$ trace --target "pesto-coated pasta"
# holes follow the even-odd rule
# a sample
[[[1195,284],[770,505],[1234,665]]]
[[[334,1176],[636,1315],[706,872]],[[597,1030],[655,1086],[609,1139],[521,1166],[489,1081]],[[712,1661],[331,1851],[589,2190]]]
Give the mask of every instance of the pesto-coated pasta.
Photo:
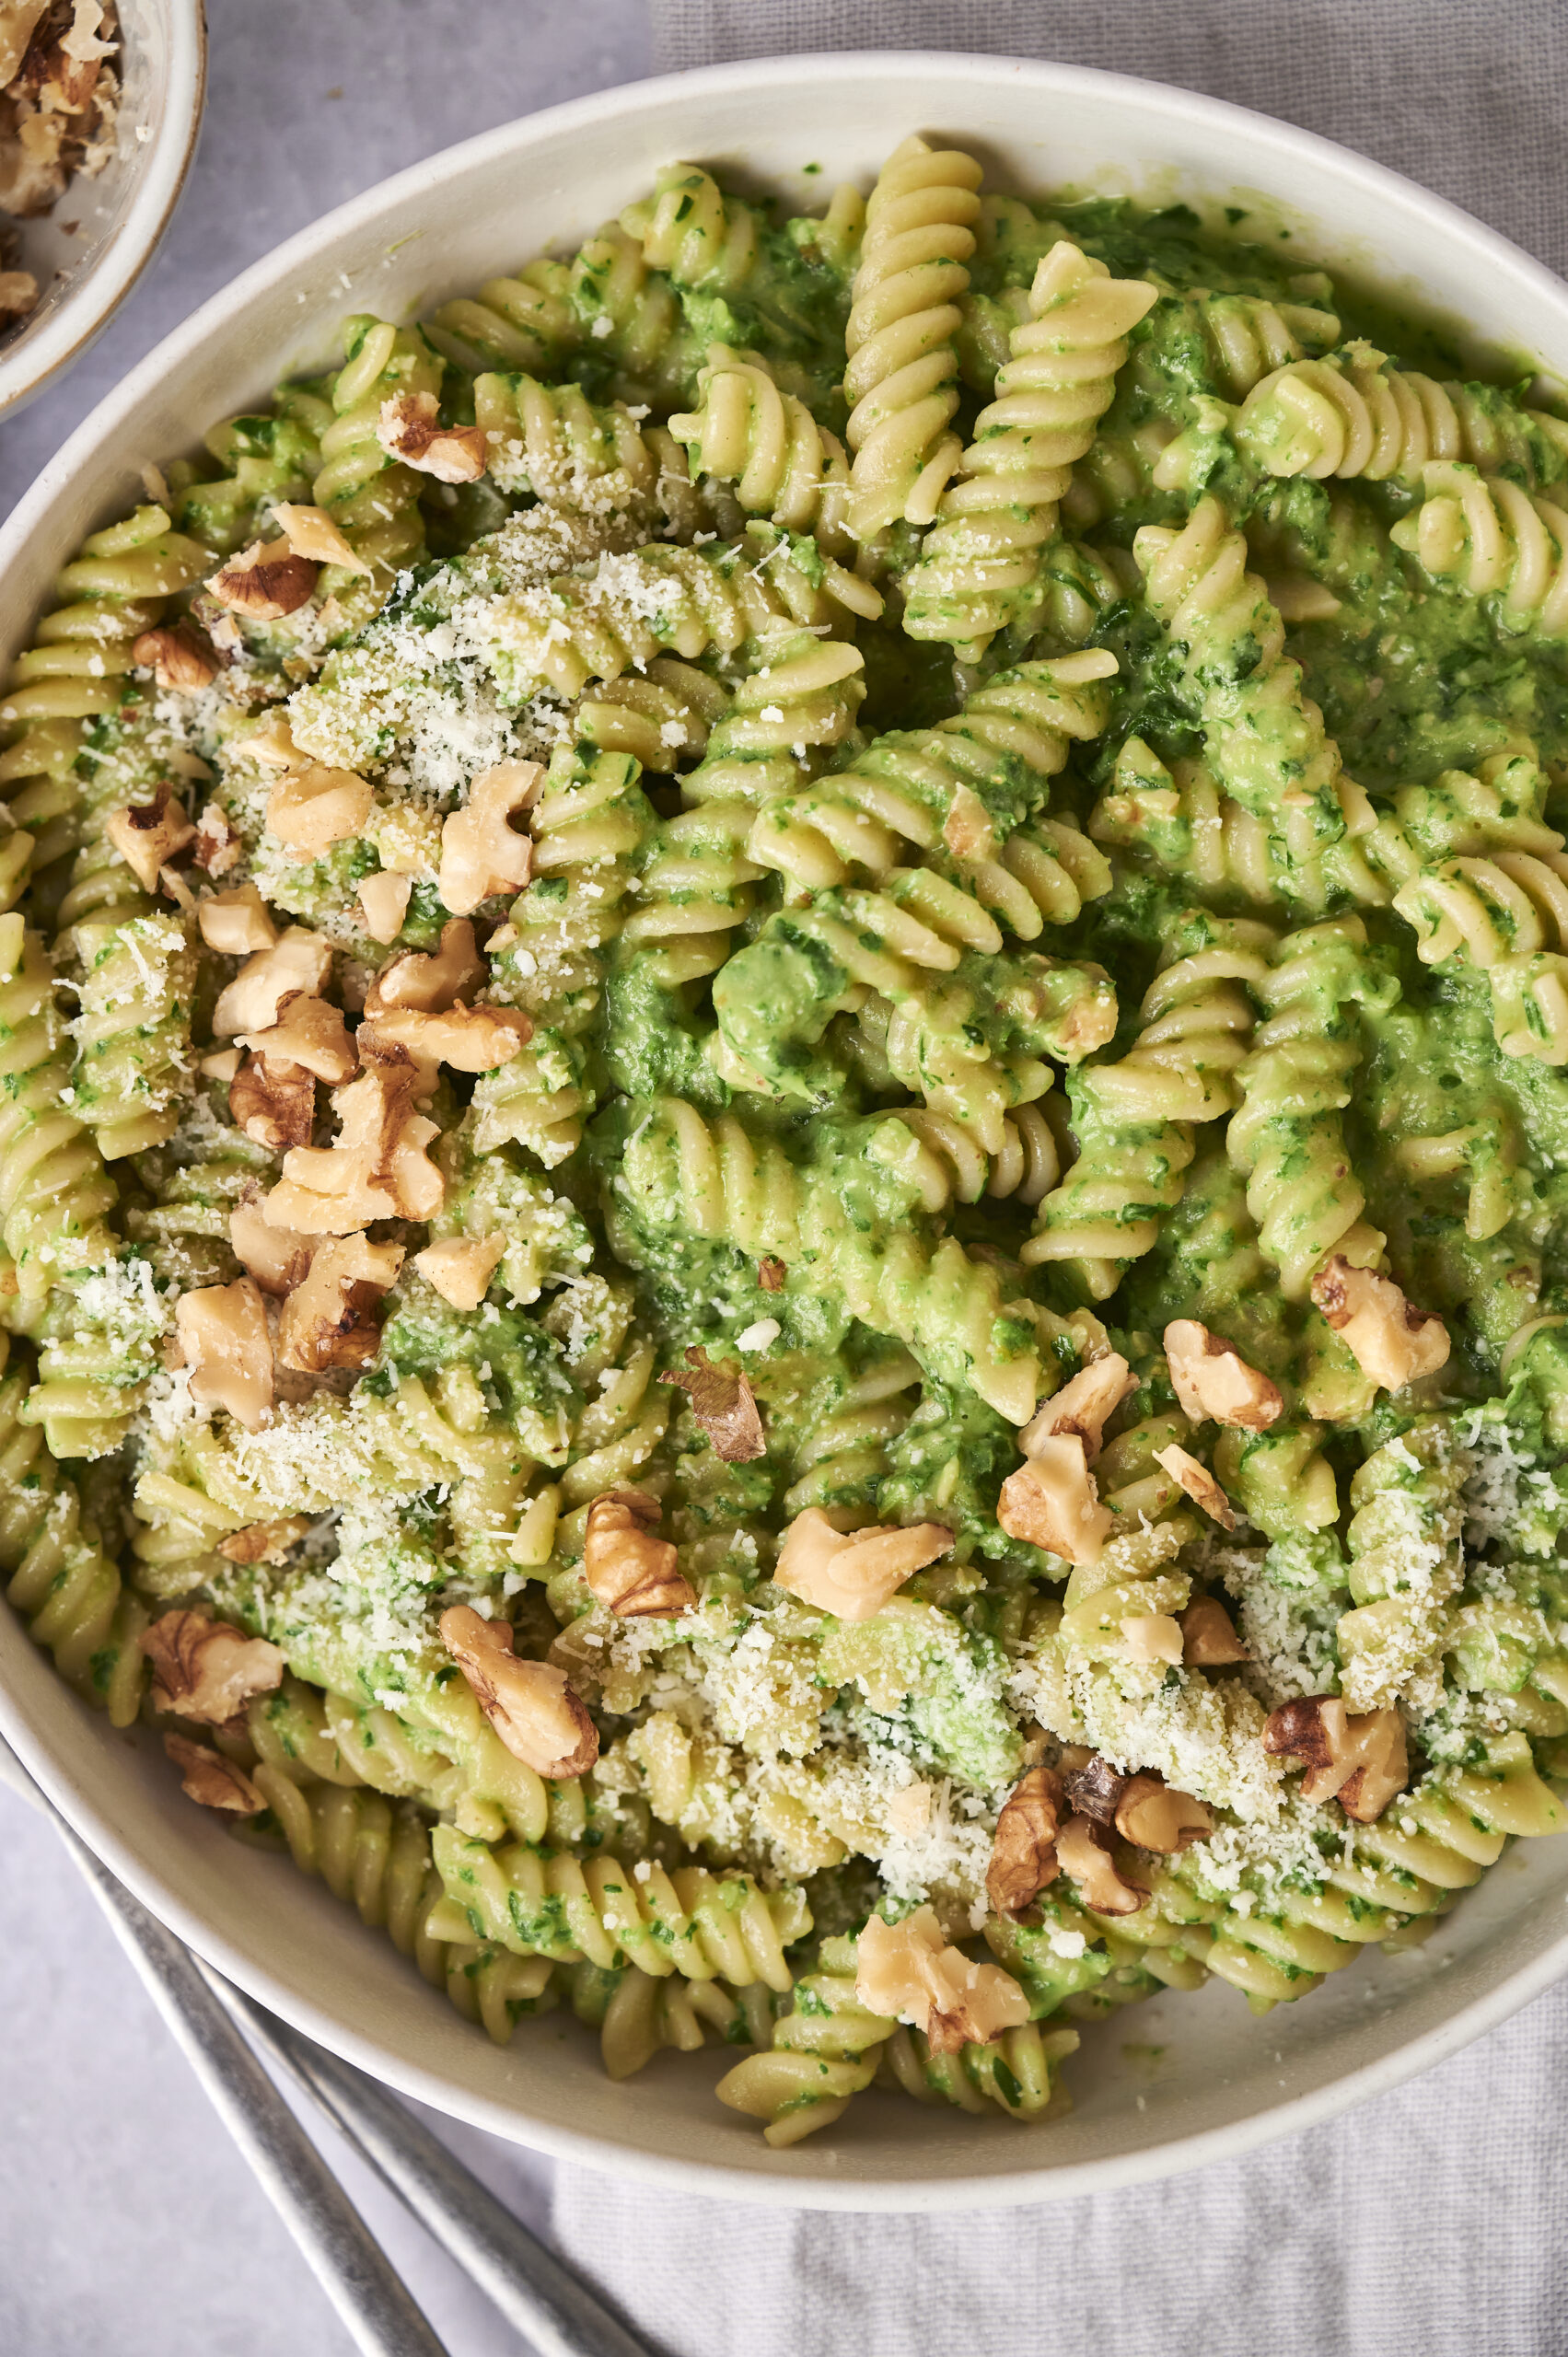
[[[1379,1947],[1412,1946],[1516,1839],[1561,1829],[1568,1769],[1568,424],[1508,382],[1449,382],[1436,341],[1239,222],[987,191],[978,159],[911,134],[875,182],[797,217],[683,160],[574,251],[523,261],[417,322],[348,318],[339,364],[202,433],[64,567],[0,705],[0,1581],[31,1638],[115,1727],[162,1736],[191,1800],[324,1884],[496,2042],[556,2007],[621,2080],[670,2052],[735,2048],[716,2092],[783,2147],[893,2096],[1051,2131],[1074,2049],[1145,1998],[1220,1980],[1263,2012]]]

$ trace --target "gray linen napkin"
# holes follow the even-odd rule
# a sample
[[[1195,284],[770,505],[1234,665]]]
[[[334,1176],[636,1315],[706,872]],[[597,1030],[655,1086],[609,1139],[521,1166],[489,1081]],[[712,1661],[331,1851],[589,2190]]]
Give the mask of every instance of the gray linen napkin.
[[[1568,2061],[1568,1988],[1559,1988],[1439,2071],[1339,2120],[1242,2160],[1165,2182],[1041,2208],[912,2219],[755,2210],[624,2186],[565,2165],[557,2167],[553,2219],[563,2247],[671,2357],[1559,2357],[1568,2351],[1568,2198],[1559,2113]],[[1568,212],[1560,164],[1568,125],[1568,0],[1186,0],[1177,7],[1055,0],[652,0],[656,61],[668,70],[789,52],[895,46],[1046,56],[1193,87],[1330,135],[1442,192],[1559,269],[1568,269]]]

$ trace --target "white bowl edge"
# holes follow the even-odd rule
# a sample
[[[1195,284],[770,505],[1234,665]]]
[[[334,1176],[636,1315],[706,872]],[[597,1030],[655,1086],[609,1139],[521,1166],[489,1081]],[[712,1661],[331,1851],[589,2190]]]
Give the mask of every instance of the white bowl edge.
[[[383,1941],[289,1867],[241,1850],[181,1801],[159,1758],[89,1719],[9,1618],[0,1624],[0,1727],[80,1833],[149,1908],[237,1983],[321,2043],[438,2110],[562,2157],[729,2200],[863,2210],[982,2206],[1057,2198],[1232,2156],[1398,2084],[1495,2025],[1568,1969],[1568,1927],[1551,1929],[1568,1886],[1568,1837],[1521,1846],[1412,1957],[1359,1964],[1281,2018],[1283,2098],[1227,2115],[1195,2088],[1181,2096],[1193,2124],[1166,2123],[1156,2078],[1147,2113],[1093,2107],[1038,2131],[1041,2165],[1014,2168],[1016,2128],[940,2110],[920,2114],[866,2096],[829,2138],[775,2154],[731,2113],[698,2116],[687,2098],[731,2058],[664,2058],[629,2088],[610,2088],[575,2028],[563,2072],[529,2067],[529,2040],[558,2041],[559,2017],[522,2026],[504,2056],[450,2014]],[[911,128],[1040,150],[1023,175],[1042,191],[1094,169],[1051,168],[1092,121],[1125,118],[1152,140],[1130,168],[1178,173],[1211,192],[1262,188],[1274,206],[1342,216],[1305,254],[1375,273],[1474,320],[1483,342],[1532,351],[1548,371],[1568,378],[1568,291],[1551,273],[1455,207],[1310,134],[1191,94],[1091,71],[923,52],[792,58],[706,69],[578,99],[432,157],[343,206],[256,265],[176,330],[76,431],[0,532],[0,573],[12,584],[0,633],[14,646],[64,559],[93,526],[140,494],[140,467],[190,446],[211,420],[245,405],[296,365],[322,365],[327,315],[385,305],[391,317],[591,229],[612,203],[580,204],[585,177],[628,200],[668,157],[733,157],[716,127],[733,122],[774,179],[781,138],[800,153],[852,145],[863,175]],[[1252,2051],[1248,2084],[1260,2076],[1260,2045],[1232,1991],[1212,1989],[1089,2026],[1074,2073],[1124,2026]],[[493,207],[477,232],[456,199],[517,165],[548,182],[552,151],[564,181],[538,196],[552,218],[510,247]],[[288,1949],[289,1926],[308,1927],[312,1962],[338,1976],[329,2003]],[[787,85],[799,85],[799,130],[757,129],[760,94],[776,117]],[[566,151],[614,129],[616,154],[586,174]],[[408,229],[416,207],[436,215],[444,203],[454,219],[436,260],[430,230]],[[1493,1943],[1489,1928],[1522,1874],[1533,1897]],[[1127,2121],[1127,2139],[1080,2150],[1097,2118]],[[1404,2028],[1379,2039],[1376,2023],[1399,2015]]]

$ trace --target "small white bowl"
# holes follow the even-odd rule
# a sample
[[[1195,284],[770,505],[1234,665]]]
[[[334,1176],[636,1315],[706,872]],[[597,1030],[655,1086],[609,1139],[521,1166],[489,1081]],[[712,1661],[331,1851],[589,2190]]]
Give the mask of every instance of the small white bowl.
[[[99,176],[72,180],[50,214],[19,224],[19,266],[30,270],[41,288],[41,300],[22,327],[0,343],[0,416],[18,411],[83,354],[99,335],[157,250],[169,223],[196,145],[205,95],[206,40],[203,0],[119,0],[122,94],[115,132],[115,153]]]
[[[324,2045],[435,2108],[510,2139],[607,2169],[731,2200],[844,2209],[930,2210],[1039,2200],[1188,2168],[1319,2120],[1433,2064],[1513,2012],[1568,1968],[1568,1836],[1522,1843],[1410,1955],[1365,1956],[1306,2000],[1259,2020],[1226,1985],[1159,2000],[1094,2027],[1066,2072],[1077,2108],[1036,2130],[868,2093],[827,2134],[780,2153],[710,2094],[732,2053],[662,2057],[629,2084],[606,2081],[588,2035],[561,2014],[522,2026],[505,2052],[461,2022],[387,1944],[288,1863],[236,1845],[213,1817],[185,1801],[156,1743],[114,1733],[80,1706],[9,1614],[0,1611],[0,1727],[90,1846],[166,1923],[250,1993]],[[992,172],[1040,192],[1071,185],[1249,203],[1303,255],[1469,322],[1478,337],[1568,379],[1568,288],[1498,237],[1391,173],[1299,131],[1180,90],[1078,69],[941,54],[855,54],[744,64],[622,88],[557,108],[430,159],[343,208],[254,267],[180,328],[79,427],[0,534],[1,665],[83,536],[142,497],[140,469],[192,446],[210,423],[258,401],[284,376],[330,362],[338,321],[367,308],[398,319],[546,250],[564,250],[647,187],[661,162],[697,158],[779,189],[797,206],[822,203],[839,178],[869,181],[893,145],[917,128],[977,145]]]

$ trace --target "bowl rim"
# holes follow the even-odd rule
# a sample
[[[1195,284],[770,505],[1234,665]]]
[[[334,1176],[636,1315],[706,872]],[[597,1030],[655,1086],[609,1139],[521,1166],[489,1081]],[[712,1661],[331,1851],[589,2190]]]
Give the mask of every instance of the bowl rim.
[[[31,333],[26,328],[11,348],[0,354],[0,421],[16,414],[85,354],[101,334],[155,255],[170,223],[195,154],[204,111],[208,47],[203,0],[160,0],[168,25],[168,74],[149,146],[142,152],[123,218],[53,312]]]
[[[835,2179],[828,2163],[815,2177],[785,2177],[648,2151],[520,2114],[515,2107],[463,2088],[308,1997],[282,1990],[267,1969],[171,1892],[150,1859],[89,1799],[70,1762],[34,1728],[20,1694],[0,1679],[0,1730],[81,1838],[150,1910],[219,1971],[324,2047],[438,2113],[558,2158],[625,2177],[751,2205],[877,2212],[993,2208],[1059,2200],[1185,2172],[1313,2126],[1418,2075],[1504,2020],[1568,1971],[1568,1927],[1477,1995],[1384,2053],[1316,2087],[1239,2119],[1099,2158],[988,2174]],[[647,78],[568,100],[436,153],[350,199],[257,261],[176,327],[100,401],[46,466],[0,529],[0,577],[87,465],[100,462],[138,402],[241,318],[250,302],[337,244],[431,189],[561,132],[592,134],[678,93],[698,98],[759,90],[777,70],[867,79],[885,108],[891,84],[952,72],[957,115],[979,87],[1032,81],[1055,102],[1084,95],[1167,115],[1174,109],[1222,144],[1228,130],[1262,131],[1283,157],[1454,243],[1510,284],[1510,308],[1542,304],[1568,327],[1568,287],[1547,268],[1465,211],[1387,168],[1294,125],[1175,86],[1090,68],[956,51],[859,49],[749,60]],[[18,1624],[0,1631],[0,1644],[31,1649]]]

